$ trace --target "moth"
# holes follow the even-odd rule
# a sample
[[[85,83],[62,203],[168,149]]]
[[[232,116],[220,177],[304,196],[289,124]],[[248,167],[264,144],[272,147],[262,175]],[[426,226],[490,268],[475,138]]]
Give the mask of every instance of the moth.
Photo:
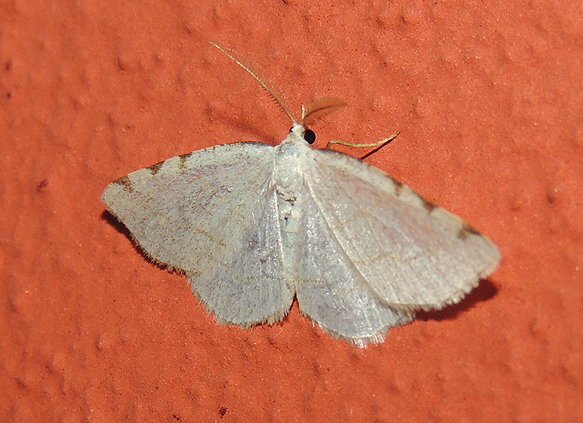
[[[300,311],[330,334],[360,347],[383,341],[389,328],[413,320],[416,311],[436,309],[458,302],[497,266],[502,256],[495,245],[462,219],[422,198],[406,185],[395,180],[382,171],[358,159],[331,149],[312,149],[315,135],[308,127],[310,123],[340,108],[344,104],[335,98],[315,101],[298,124],[280,101],[274,97],[292,120],[292,127],[286,138],[277,147],[252,141],[219,145],[172,158],[121,177],[107,186],[101,198],[108,210],[127,227],[133,239],[152,260],[186,275],[194,293],[219,322],[247,326],[283,320],[296,297]],[[230,52],[212,43],[257,79],[268,92],[273,93],[253,70],[246,66]]]

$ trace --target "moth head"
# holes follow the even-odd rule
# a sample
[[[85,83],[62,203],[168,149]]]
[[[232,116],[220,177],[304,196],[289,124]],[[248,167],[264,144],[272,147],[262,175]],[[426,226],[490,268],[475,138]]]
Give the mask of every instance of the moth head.
[[[290,133],[293,133],[304,139],[310,145],[314,143],[316,138],[314,131],[305,127],[304,125],[296,123],[293,123],[291,130],[290,128]]]

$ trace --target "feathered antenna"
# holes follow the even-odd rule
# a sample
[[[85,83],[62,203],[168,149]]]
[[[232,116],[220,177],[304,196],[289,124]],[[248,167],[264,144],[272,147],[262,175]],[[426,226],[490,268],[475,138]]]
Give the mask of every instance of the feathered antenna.
[[[259,83],[275,101],[280,108],[288,115],[293,124],[297,123],[288,108],[280,98],[284,97],[279,93],[275,94],[276,90],[265,82],[267,79],[262,76],[257,65],[250,64],[248,65],[241,60],[236,52],[226,49],[211,41],[208,42],[215,47],[249,73],[252,77],[256,79]]]
[[[302,116],[302,125],[306,127],[310,126],[317,121],[342,108],[348,104],[338,98],[330,97],[322,97],[322,98],[315,100],[311,103],[305,116]]]
[[[289,111],[289,109],[283,101],[284,96],[277,91],[271,84],[266,83],[267,79],[262,74],[257,65],[253,64],[245,64],[238,54],[231,50],[224,48],[213,42],[208,42],[245,70],[262,86],[278,105],[288,116],[294,125],[298,123]],[[343,101],[333,97],[323,97],[312,102],[306,112],[303,105],[301,124],[306,127],[348,105]],[[392,141],[399,133],[399,131],[391,136],[376,143],[362,144],[333,140],[329,141],[326,147],[327,148],[332,144],[340,144],[353,147],[378,147],[365,156],[368,156]]]

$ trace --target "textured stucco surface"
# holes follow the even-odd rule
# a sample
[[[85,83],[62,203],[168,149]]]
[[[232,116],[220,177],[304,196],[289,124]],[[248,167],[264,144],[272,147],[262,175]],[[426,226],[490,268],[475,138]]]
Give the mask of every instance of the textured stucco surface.
[[[583,76],[583,11],[575,1],[455,2],[221,1],[114,2],[2,1],[0,11],[0,422],[244,422],[248,421],[563,422],[581,421],[583,413]],[[330,139],[371,142],[400,130],[398,140],[367,159],[433,202],[461,216],[496,242],[504,257],[500,268],[457,306],[422,315],[411,324],[391,330],[385,343],[362,350],[332,338],[300,316],[296,304],[283,323],[246,330],[216,324],[190,292],[183,276],[169,273],[146,261],[117,224],[106,216],[99,198],[104,187],[115,178],[170,157],[212,145],[243,140],[279,143],[291,124],[252,79],[205,42],[215,40],[257,63],[286,96],[294,111],[314,98],[333,94],[351,105],[315,127],[321,148]]]

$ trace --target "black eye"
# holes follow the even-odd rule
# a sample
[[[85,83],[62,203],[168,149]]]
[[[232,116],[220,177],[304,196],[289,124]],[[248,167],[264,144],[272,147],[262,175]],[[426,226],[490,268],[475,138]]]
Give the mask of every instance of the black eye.
[[[304,136],[303,136],[305,140],[308,144],[312,144],[315,142],[315,138],[316,138],[315,134],[312,130],[308,129],[306,129],[305,133],[304,131]]]

